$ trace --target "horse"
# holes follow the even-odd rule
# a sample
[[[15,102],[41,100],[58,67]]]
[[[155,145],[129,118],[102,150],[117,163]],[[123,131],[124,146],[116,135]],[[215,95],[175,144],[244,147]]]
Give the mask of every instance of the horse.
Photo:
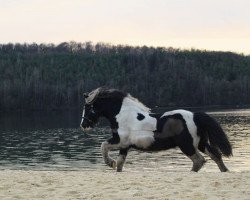
[[[106,118],[110,123],[112,137],[101,144],[101,150],[105,164],[121,173],[130,147],[131,148],[148,152],[166,150],[172,148],[178,147],[193,163],[191,171],[198,172],[202,167],[206,161],[200,152],[209,156],[218,166],[221,172],[226,172],[228,169],[223,162],[222,156],[228,157],[232,156],[232,147],[225,132],[216,120],[204,112],[193,112],[185,110],[174,110],[163,113],[151,113],[150,109],[131,95],[120,90],[100,87],[90,92],[84,94],[85,102],[80,126],[84,131],[92,129],[98,121],[100,117]],[[118,157],[116,161],[109,156],[109,150],[118,149],[119,153]]]

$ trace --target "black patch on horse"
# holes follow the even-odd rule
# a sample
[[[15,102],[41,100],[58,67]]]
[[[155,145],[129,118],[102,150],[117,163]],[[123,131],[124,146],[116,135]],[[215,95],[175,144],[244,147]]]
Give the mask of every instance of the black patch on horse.
[[[140,121],[142,121],[145,117],[143,114],[139,113],[137,113],[137,119]]]
[[[129,150],[129,146],[128,148],[121,148],[119,154],[125,156],[127,156],[128,150]]]
[[[150,116],[157,119],[158,120],[161,118],[162,114],[163,113],[150,113],[149,116]]]
[[[120,138],[118,132],[112,132],[112,138],[111,138],[107,140],[110,144],[118,144],[120,142]]]
[[[157,132],[162,132],[163,130],[163,128],[165,124],[168,121],[166,120],[173,119],[174,119],[182,121],[185,129],[187,129],[186,123],[181,114],[178,113],[176,114],[164,116],[158,119],[157,122]]]

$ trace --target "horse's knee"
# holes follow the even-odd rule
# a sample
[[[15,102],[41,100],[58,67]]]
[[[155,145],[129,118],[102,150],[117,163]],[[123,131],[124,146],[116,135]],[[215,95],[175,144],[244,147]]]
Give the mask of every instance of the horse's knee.
[[[109,142],[105,141],[101,143],[101,148],[104,149],[108,143]]]

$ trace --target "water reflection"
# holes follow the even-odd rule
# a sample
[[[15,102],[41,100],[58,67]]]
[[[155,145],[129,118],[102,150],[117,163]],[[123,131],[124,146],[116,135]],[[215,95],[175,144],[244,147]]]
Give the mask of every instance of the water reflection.
[[[10,116],[1,120],[0,139],[0,169],[23,169],[46,170],[80,170],[85,168],[90,169],[94,169],[99,168],[108,169],[103,162],[100,151],[100,143],[111,136],[110,135],[108,127],[100,128],[96,128],[87,134],[82,132],[78,127],[80,114],[67,114],[67,117],[59,113],[48,115],[41,115],[38,117],[25,117],[21,119],[20,116]],[[225,159],[225,163],[231,171],[242,171],[250,169],[250,141],[249,137],[250,131],[250,110],[243,110],[245,111],[217,112],[210,113],[222,124],[224,129],[228,134],[233,145],[234,157],[230,159]],[[126,165],[127,170],[142,170],[151,171],[155,170],[176,171],[186,171],[191,169],[191,161],[177,149],[171,149],[171,150],[154,153],[148,153],[131,150],[129,153]],[[203,170],[208,171],[220,171],[213,161],[208,161]],[[116,157],[119,152],[115,151],[110,154]]]
[[[49,168],[78,168],[87,167],[94,163],[98,163],[101,156],[99,147],[100,141],[104,140],[103,136],[99,133],[100,129],[95,130],[92,134],[97,134],[96,137],[84,134],[80,129],[67,128],[69,129],[53,129],[30,131],[23,131],[5,132],[1,133],[0,148],[1,153],[0,158],[0,169],[9,168],[13,169],[20,168],[36,168],[40,169]]]
[[[4,131],[16,131],[37,130],[42,130],[52,128],[69,128],[78,127],[80,123],[81,115],[82,114],[78,111],[75,110],[71,111],[67,111],[61,112],[63,111],[43,112],[18,112],[4,113],[0,113],[0,133]]]

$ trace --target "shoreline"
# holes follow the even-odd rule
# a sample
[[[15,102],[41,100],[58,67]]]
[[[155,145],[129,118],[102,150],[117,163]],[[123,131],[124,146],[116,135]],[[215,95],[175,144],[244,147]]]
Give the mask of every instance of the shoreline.
[[[167,106],[149,105],[152,111],[153,110],[159,110],[157,109],[163,110],[161,109],[170,110],[184,109],[189,110],[204,110],[207,112],[211,112],[233,110],[241,110],[250,109],[250,104],[236,105],[218,105],[214,104],[216,105],[209,105],[185,106],[181,105],[171,106],[165,105]],[[26,110],[28,109],[23,109],[13,110],[15,109],[7,110],[0,110],[0,113],[5,114],[13,114],[20,113],[18,114],[26,113],[30,114],[35,113],[45,113],[43,114],[52,113],[78,113],[76,112],[82,113],[82,110],[83,106],[78,106],[80,107],[67,107],[63,108],[43,109],[34,109]]]
[[[49,199],[53,200],[66,199],[138,199],[170,199],[193,199],[191,200],[206,199],[212,200],[219,199],[230,199],[245,200],[250,199],[250,171],[234,172],[220,173],[222,172],[201,172],[197,173],[191,172],[175,172],[153,171],[126,171],[118,173],[112,170],[93,170],[71,171],[47,171],[15,170],[0,170],[0,199],[6,200],[19,199]]]

